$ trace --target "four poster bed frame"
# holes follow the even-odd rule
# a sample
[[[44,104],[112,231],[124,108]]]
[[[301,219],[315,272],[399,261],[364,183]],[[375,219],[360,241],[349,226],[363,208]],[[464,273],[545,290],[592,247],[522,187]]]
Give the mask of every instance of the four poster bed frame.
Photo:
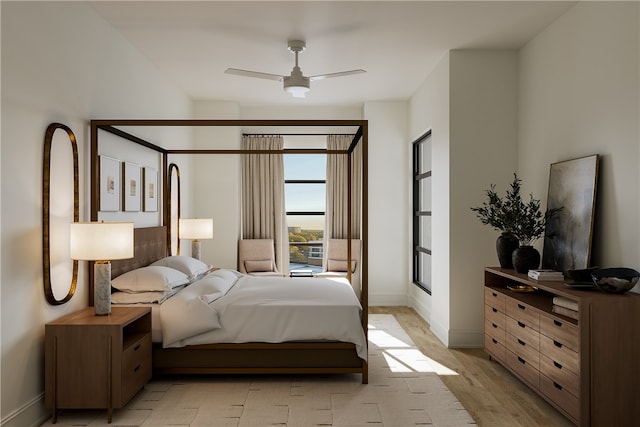
[[[158,152],[161,156],[162,222],[160,226],[135,229],[135,244],[134,259],[112,261],[112,277],[117,276],[133,269],[145,266],[172,253],[167,244],[175,233],[171,228],[170,183],[171,168],[168,164],[168,156],[181,154],[198,155],[237,154],[312,154],[347,155],[349,159],[348,166],[347,198],[351,201],[351,156],[356,146],[362,144],[362,226],[361,283],[362,327],[366,337],[368,324],[368,258],[367,243],[368,231],[367,140],[368,136],[367,121],[363,120],[91,120],[91,221],[98,221],[99,197],[99,131],[105,131]],[[316,342],[253,343],[192,345],[179,348],[163,348],[160,343],[153,345],[153,371],[157,374],[339,374],[354,373],[362,375],[362,383],[368,383],[368,363],[357,356],[355,345],[351,343],[324,341]],[[268,150],[218,149],[191,150],[162,148],[120,129],[129,126],[141,127],[148,126],[162,127],[183,126],[193,127],[202,126],[269,127],[285,128],[290,127],[353,127],[357,129],[348,150],[302,149]],[[348,239],[351,239],[351,202],[348,205]],[[351,245],[347,245],[348,266],[351,264]],[[89,304],[93,306],[93,289],[89,286]],[[282,135],[287,133],[275,132]],[[319,135],[327,133],[313,133]]]

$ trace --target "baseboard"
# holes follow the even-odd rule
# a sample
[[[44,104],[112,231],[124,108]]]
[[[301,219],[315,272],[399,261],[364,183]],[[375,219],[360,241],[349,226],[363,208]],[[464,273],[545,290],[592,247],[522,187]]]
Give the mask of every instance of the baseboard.
[[[484,331],[482,330],[479,331],[475,330],[449,330],[449,343],[448,348],[483,348],[484,344]]]
[[[422,318],[429,324],[431,323],[431,308],[422,301],[418,299],[413,296],[409,296],[409,306]]]
[[[51,417],[51,413],[45,409],[44,402],[44,393],[42,393],[19,408],[13,411],[6,417],[0,421],[0,427],[23,427],[27,426],[34,427],[40,426]]]
[[[368,302],[369,306],[407,306],[407,296],[403,294],[369,294]]]

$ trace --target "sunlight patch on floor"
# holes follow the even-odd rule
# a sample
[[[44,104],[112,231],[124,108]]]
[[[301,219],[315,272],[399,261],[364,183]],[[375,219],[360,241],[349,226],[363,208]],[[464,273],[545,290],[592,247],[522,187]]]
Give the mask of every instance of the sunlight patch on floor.
[[[384,358],[391,372],[399,373],[402,372],[432,372],[438,375],[458,375],[455,371],[428,357],[418,350],[408,337],[403,338],[395,336],[391,333],[377,329],[374,325],[369,325],[368,338],[370,343],[381,349]]]

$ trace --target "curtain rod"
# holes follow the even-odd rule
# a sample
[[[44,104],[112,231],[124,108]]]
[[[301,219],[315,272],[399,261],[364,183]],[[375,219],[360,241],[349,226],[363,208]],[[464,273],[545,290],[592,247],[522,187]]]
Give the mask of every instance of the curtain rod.
[[[352,136],[356,134],[350,134],[328,133],[280,133],[276,134],[252,133],[243,133],[242,136],[259,136],[266,137],[289,136],[326,136],[330,135],[345,136]]]

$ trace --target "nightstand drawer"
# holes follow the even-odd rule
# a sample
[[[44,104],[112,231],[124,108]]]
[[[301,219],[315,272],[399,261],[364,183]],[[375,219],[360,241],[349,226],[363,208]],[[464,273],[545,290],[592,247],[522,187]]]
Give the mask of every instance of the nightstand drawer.
[[[539,331],[539,321],[540,315],[538,310],[531,306],[520,301],[510,298],[506,298],[506,315],[520,322],[525,324],[534,330]]]
[[[492,289],[488,287],[485,287],[485,304],[497,309],[497,310],[505,314],[505,302],[506,296],[503,294]]]
[[[540,375],[540,391],[559,407],[563,410],[572,418],[579,422],[580,409],[580,400],[569,392],[567,388],[549,378],[544,375]]]
[[[550,317],[546,315],[540,315],[540,332],[553,340],[559,341],[576,352],[579,348],[579,331],[578,326],[567,321],[558,318]]]
[[[490,355],[494,357],[501,362],[505,364],[506,358],[506,349],[504,345],[504,342],[497,339],[486,334],[485,333],[484,343],[485,347],[485,351],[487,351]]]
[[[569,391],[573,395],[579,398],[579,375],[567,369],[558,362],[551,359],[544,355],[541,355],[540,360],[540,373],[546,376],[550,379]]]
[[[537,390],[539,387],[539,371],[528,361],[522,357],[515,354],[508,350],[506,352],[506,363],[509,368]]]
[[[128,401],[133,395],[139,391],[146,382],[150,379],[152,374],[151,357],[151,334],[146,334],[138,341],[132,345],[123,353],[122,366],[122,393],[123,401]]]
[[[540,349],[541,353],[560,364],[565,368],[577,374],[580,372],[579,367],[579,355],[568,347],[559,342],[545,336],[541,334],[540,339]]]

